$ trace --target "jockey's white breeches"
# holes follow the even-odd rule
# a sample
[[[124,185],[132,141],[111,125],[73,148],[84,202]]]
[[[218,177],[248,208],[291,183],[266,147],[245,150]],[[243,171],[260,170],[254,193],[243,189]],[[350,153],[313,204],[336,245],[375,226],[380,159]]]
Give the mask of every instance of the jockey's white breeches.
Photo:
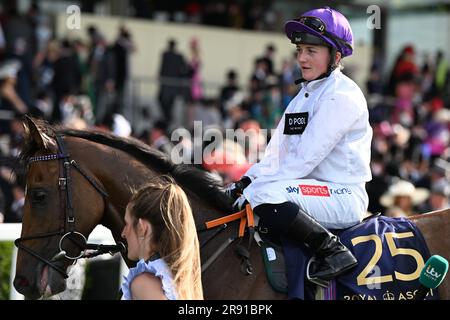
[[[361,222],[368,208],[368,197],[365,187],[365,183],[357,184],[340,184],[309,179],[286,180],[271,182],[266,181],[258,183],[258,179],[255,179],[244,191],[244,196],[250,204],[253,209],[257,206],[263,204],[276,204],[289,201],[296,204],[316,220],[323,226],[329,229],[343,229],[352,226]]]

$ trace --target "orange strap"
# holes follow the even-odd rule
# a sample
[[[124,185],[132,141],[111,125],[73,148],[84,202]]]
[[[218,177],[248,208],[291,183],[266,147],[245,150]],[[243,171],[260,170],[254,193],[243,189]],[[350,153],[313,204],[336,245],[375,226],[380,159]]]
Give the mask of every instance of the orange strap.
[[[238,236],[241,237],[245,236],[244,235],[245,228],[247,220],[246,216],[242,216],[241,219],[240,223],[239,232]]]
[[[248,223],[248,227],[253,227],[255,226],[254,221],[254,217],[252,209],[250,205],[248,204],[247,204],[245,209],[246,211],[246,215]]]
[[[227,216],[223,217],[213,220],[205,222],[206,228],[209,229],[230,222],[240,219],[239,238],[244,236],[245,227],[254,227],[254,219],[253,212],[250,205],[248,203],[245,208],[245,209]]]
[[[238,212],[230,215],[213,220],[205,222],[206,228],[209,229],[226,223],[231,222],[240,218],[245,215],[245,209],[243,210]]]

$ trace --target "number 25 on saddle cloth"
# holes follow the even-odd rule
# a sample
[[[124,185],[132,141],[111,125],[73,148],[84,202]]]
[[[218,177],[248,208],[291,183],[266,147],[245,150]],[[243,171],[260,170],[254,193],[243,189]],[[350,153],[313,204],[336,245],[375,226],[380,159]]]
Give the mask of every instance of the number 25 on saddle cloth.
[[[359,225],[344,231],[341,235],[341,242],[353,251],[359,262],[357,267],[350,272],[340,277],[335,281],[336,287],[336,298],[347,300],[357,299],[372,300],[404,300],[413,299],[416,291],[420,288],[419,277],[421,272],[430,255],[427,245],[419,229],[407,218],[392,218],[381,216],[370,219]],[[428,300],[439,299],[438,290],[434,288],[426,298]]]
[[[406,300],[413,299],[415,293],[420,287],[419,276],[427,260],[430,256],[428,248],[420,231],[411,221],[405,218],[393,218],[378,216],[367,220],[353,227],[337,232],[343,244],[354,254],[358,261],[358,265],[353,269],[330,282],[328,288],[317,288],[315,299],[340,300]],[[300,263],[292,263],[294,249],[284,246],[289,287],[289,298],[305,298],[304,277],[294,276],[293,270],[289,270],[289,265],[304,266],[304,261]],[[427,295],[426,300],[432,300],[439,299],[438,290],[434,289]],[[303,258],[309,259],[310,255],[303,248]]]

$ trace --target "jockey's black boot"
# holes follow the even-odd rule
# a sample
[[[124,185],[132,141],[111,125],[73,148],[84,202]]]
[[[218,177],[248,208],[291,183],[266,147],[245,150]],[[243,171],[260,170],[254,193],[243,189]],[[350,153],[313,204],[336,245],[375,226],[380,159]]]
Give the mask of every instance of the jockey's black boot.
[[[340,242],[339,238],[328,231],[304,211],[299,209],[297,214],[291,223],[286,233],[288,237],[294,240],[307,245],[315,254],[314,263],[310,266],[309,275],[310,278],[318,278],[324,280],[330,280],[347,271],[357,265],[357,260],[349,250]]]
[[[315,255],[314,259],[309,268],[309,279],[316,278],[328,281],[357,265],[357,260],[353,255],[339,240],[339,238],[331,233],[317,222],[297,205],[291,202],[285,202],[280,204],[263,204],[254,208],[254,213],[260,217],[263,225],[274,231],[285,235],[296,242],[307,245],[313,251]]]

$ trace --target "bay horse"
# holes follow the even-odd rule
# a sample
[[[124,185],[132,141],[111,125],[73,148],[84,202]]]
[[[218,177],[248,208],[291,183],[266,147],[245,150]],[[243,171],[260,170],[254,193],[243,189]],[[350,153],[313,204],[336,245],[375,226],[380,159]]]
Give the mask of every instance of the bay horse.
[[[44,295],[57,294],[65,289],[66,269],[73,262],[62,255],[61,241],[65,251],[71,251],[71,256],[77,256],[81,250],[77,240],[65,241],[64,237],[71,232],[79,234],[81,239],[88,237],[97,224],[101,224],[110,229],[115,240],[122,241],[121,234],[124,224],[125,209],[132,192],[156,176],[168,173],[179,183],[188,196],[197,226],[201,226],[206,222],[232,213],[229,200],[223,192],[220,183],[209,174],[192,166],[173,164],[167,156],[134,139],[121,138],[104,133],[56,128],[35,119],[24,117],[25,141],[21,159],[27,163],[26,192],[21,238],[16,241],[19,247],[14,287],[28,299],[36,299]],[[235,255],[235,240],[239,225],[231,223],[229,227],[199,232],[202,264],[209,266],[201,273],[205,299],[286,299],[286,295],[272,290],[265,273],[263,260],[257,245],[250,246],[250,254],[253,272],[248,274],[243,273],[240,259]],[[432,254],[439,254],[450,260],[450,209],[412,218],[422,231]],[[441,285],[441,298],[450,299],[450,280]],[[134,265],[123,256],[129,266]]]

